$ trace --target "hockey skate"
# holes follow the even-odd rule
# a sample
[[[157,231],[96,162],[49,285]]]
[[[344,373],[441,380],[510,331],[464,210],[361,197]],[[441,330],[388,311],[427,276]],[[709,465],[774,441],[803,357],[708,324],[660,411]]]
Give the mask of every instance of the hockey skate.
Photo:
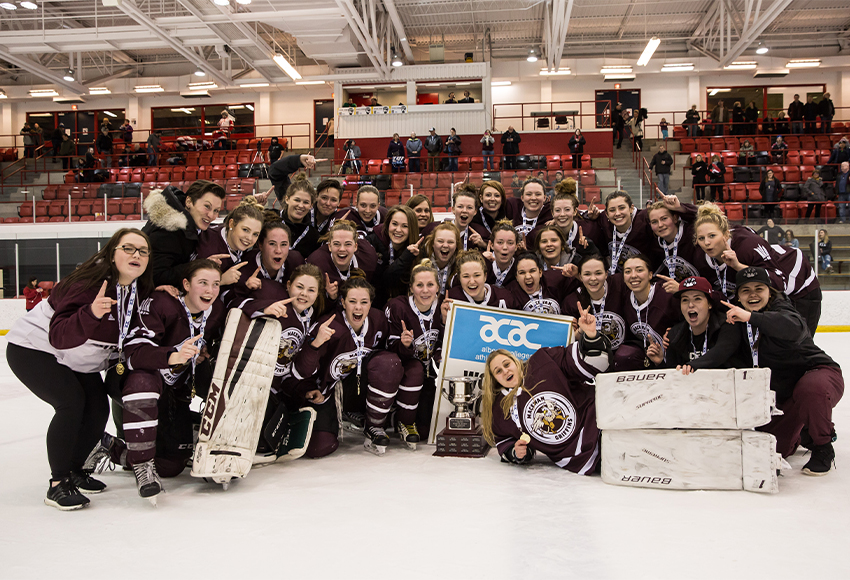
[[[147,499],[155,506],[157,505],[157,495],[163,490],[161,481],[156,471],[154,460],[152,459],[145,462],[134,465],[133,469],[137,484],[138,491],[140,496]]]
[[[116,438],[108,433],[104,432],[101,439],[95,446],[87,458],[83,466],[82,471],[86,474],[91,474],[93,473],[100,474],[107,469],[114,470],[114,464],[111,459],[111,450],[115,442]]]
[[[363,413],[355,412],[343,411],[342,416],[342,422],[343,428],[353,433],[359,434],[363,432],[365,427],[365,416]]]
[[[397,425],[396,430],[402,442],[411,450],[416,450],[418,442],[420,441],[420,436],[416,427],[415,424],[407,425],[399,422]]]
[[[362,431],[367,437],[364,442],[364,446],[366,450],[379,456],[383,456],[386,452],[386,448],[389,443],[389,439],[383,427],[369,426]]]

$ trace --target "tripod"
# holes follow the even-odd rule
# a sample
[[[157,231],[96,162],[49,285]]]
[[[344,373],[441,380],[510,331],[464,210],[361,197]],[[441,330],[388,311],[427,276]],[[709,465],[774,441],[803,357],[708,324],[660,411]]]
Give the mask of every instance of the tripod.
[[[255,164],[259,165],[260,173],[260,178],[269,179],[268,168],[265,162],[262,149],[263,139],[260,137],[258,144],[258,148],[252,157],[248,172],[249,178],[253,173]],[[259,162],[258,158],[259,155]]]
[[[344,175],[345,167],[348,162],[354,173],[360,174],[358,166],[358,160],[355,158],[351,148],[347,148],[345,156],[343,162],[338,171],[337,175]]]

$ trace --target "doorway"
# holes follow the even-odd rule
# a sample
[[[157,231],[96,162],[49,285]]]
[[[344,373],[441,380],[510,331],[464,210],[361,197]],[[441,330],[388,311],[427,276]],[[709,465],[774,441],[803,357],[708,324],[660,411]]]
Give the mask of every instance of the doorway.
[[[334,142],[334,103],[333,99],[318,99],[314,101],[314,148],[332,147]]]
[[[611,127],[611,120],[610,115],[616,107],[621,102],[623,111],[628,110],[637,111],[641,106],[641,93],[640,89],[604,89],[595,91],[596,109],[596,128],[607,128]],[[610,101],[610,110],[609,104],[605,101]]]

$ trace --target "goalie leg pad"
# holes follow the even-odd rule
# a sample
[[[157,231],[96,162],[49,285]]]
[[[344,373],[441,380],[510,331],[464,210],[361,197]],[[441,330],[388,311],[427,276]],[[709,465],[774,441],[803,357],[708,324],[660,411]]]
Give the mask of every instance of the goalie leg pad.
[[[290,414],[286,431],[277,449],[277,456],[283,461],[288,461],[296,459],[303,456],[306,452],[311,439],[313,428],[317,415],[316,410],[311,407],[303,407],[295,413]]]
[[[604,482],[617,485],[666,489],[699,490],[744,490],[765,493],[778,493],[777,471],[780,459],[775,450],[775,438],[770,434],[753,431],[721,430],[659,430],[607,430],[602,433],[602,477]]]
[[[749,429],[769,423],[776,395],[770,389],[770,369],[722,370],[702,370],[686,376],[673,369],[654,369],[619,373],[601,374],[596,377],[596,402],[597,424],[602,429],[671,429],[675,428],[714,429]]]

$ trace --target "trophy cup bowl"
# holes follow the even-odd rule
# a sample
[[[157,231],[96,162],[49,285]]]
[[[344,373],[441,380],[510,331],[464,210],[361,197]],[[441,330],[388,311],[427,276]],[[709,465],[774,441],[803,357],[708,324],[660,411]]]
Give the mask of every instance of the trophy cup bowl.
[[[480,378],[463,376],[443,378],[448,385],[441,388],[442,395],[455,406],[447,419],[447,426],[437,437],[437,456],[476,457],[483,457],[487,452],[489,447],[483,437],[481,428],[476,424],[475,415],[469,408],[481,395],[479,386]]]

